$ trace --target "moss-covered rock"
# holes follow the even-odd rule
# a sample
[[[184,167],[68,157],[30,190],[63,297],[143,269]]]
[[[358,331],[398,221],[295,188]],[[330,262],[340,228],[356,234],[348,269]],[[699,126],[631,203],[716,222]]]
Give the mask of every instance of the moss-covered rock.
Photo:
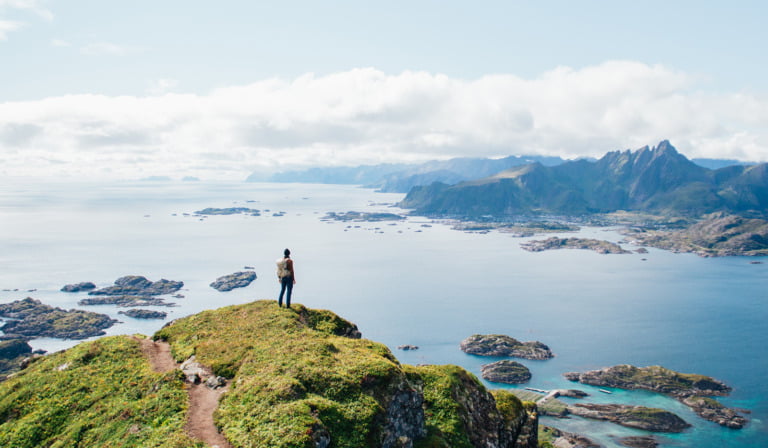
[[[326,442],[335,447],[458,447],[493,446],[498,447],[535,446],[535,436],[532,445],[516,445],[517,434],[506,429],[505,422],[513,417],[534,425],[537,418],[522,406],[504,418],[492,396],[473,375],[456,366],[406,366],[399,363],[386,346],[361,338],[356,326],[329,311],[309,309],[297,304],[290,309],[279,308],[274,301],[261,301],[202,313],[179,320],[158,332],[154,337],[170,342],[175,359],[182,361],[194,354],[197,361],[213,368],[215,374],[230,378],[231,388],[221,401],[216,414],[217,425],[233,446],[284,447],[312,447]]]
[[[726,396],[732,391],[731,387],[716,379],[704,375],[681,373],[659,366],[637,367],[630,365],[618,365],[613,367],[581,373],[571,372],[564,374],[566,379],[592,385],[614,387],[626,389],[643,389],[672,396],[688,406],[701,417],[727,427],[738,429],[742,428],[747,422],[746,418],[742,417],[735,411],[706,396]]]
[[[527,382],[531,379],[531,374],[529,369],[523,365],[514,361],[506,360],[502,360],[493,363],[487,364],[481,366],[481,376],[488,381],[510,384],[519,384]]]
[[[476,334],[464,339],[460,344],[460,349],[466,353],[483,356],[508,356],[536,360],[550,359],[554,356],[548,346],[538,341],[521,342],[511,336],[495,334],[483,335]]]
[[[654,432],[668,432],[675,433],[680,432],[691,426],[674,413],[661,409],[638,406],[611,404],[577,404],[568,408],[571,414],[587,418],[610,421],[626,427],[641,429]]]

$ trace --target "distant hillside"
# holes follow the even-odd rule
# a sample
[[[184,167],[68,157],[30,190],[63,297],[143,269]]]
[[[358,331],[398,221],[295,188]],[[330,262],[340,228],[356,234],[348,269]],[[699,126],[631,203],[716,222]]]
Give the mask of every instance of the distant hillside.
[[[385,192],[408,192],[413,186],[430,184],[434,182],[453,184],[463,181],[483,178],[517,166],[538,162],[548,167],[562,163],[564,160],[558,157],[534,156],[510,156],[499,159],[477,158],[458,158],[442,161],[432,161],[420,164],[392,164],[366,165],[354,167],[341,167],[313,168],[301,171],[294,171],[279,173],[267,178],[271,182],[290,182],[364,185]],[[245,180],[251,182],[264,181],[263,176],[255,173]]]
[[[403,366],[384,345],[363,339],[353,324],[328,311],[308,309],[298,304],[291,309],[279,308],[274,301],[261,301],[204,312],[174,321],[155,335],[156,342],[132,336],[107,337],[31,361],[28,367],[0,384],[0,446],[18,448],[49,447],[203,447],[207,444],[194,438],[190,416],[206,412],[215,420],[208,428],[232,447],[337,448],[389,447],[466,447],[533,448],[537,445],[535,404],[521,402],[505,390],[490,392],[471,374],[456,366]],[[214,413],[190,397],[205,385],[189,382],[197,376],[178,369],[193,367],[208,377],[204,384],[227,385]],[[167,360],[158,372],[156,360],[163,353]]]
[[[580,160],[549,167],[537,163],[511,169],[487,178],[450,185],[439,183],[413,188],[400,205],[421,214],[475,217],[484,215],[503,216],[549,214],[574,216],[623,210],[649,212],[670,215],[698,216],[717,211],[762,217],[768,215],[768,164],[749,166],[740,165],[711,170],[695,164],[682,155],[666,140],[653,148],[645,147],[635,151],[611,151],[595,162]]]

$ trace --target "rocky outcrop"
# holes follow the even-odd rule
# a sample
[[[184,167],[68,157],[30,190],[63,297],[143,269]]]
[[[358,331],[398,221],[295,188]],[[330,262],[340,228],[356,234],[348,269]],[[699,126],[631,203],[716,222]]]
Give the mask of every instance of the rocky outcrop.
[[[119,278],[115,281],[114,285],[89,292],[89,295],[105,295],[116,296],[120,295],[141,296],[152,296],[170,294],[174,293],[183,287],[184,283],[180,281],[175,281],[163,279],[153,282],[142,276],[132,275]]]
[[[726,407],[717,401],[708,397],[694,396],[686,397],[681,400],[684,404],[690,407],[696,414],[705,419],[726,427],[734,429],[742,429],[747,423],[747,419],[740,415],[734,410]]]
[[[556,428],[545,426],[541,431],[544,437],[544,441],[550,444],[545,446],[550,446],[560,448],[602,448],[601,445],[580,434],[563,431]]]
[[[118,312],[118,314],[122,314],[132,318],[143,319],[164,319],[167,317],[167,313],[158,311],[138,309],[130,309],[132,310]]]
[[[481,366],[481,376],[488,381],[509,384],[519,384],[527,382],[531,379],[531,374],[528,368],[521,364],[514,361],[506,360],[502,360],[493,363],[487,364]]]
[[[30,297],[7,304],[0,304],[0,316],[13,319],[5,322],[1,329],[4,333],[17,335],[24,339],[30,339],[38,337],[49,337],[69,339],[82,339],[106,334],[103,330],[112,326],[117,321],[106,315],[80,310],[67,310],[52,307]]]
[[[13,340],[0,341],[0,381],[4,380],[6,376],[22,368],[22,365],[25,358],[32,354],[32,348],[26,341],[19,339],[11,339]]]
[[[569,407],[570,414],[592,419],[609,421],[627,427],[654,432],[663,432],[678,433],[691,426],[677,415],[666,410],[637,406],[613,404],[592,404],[580,403]]]
[[[95,284],[91,282],[83,282],[75,284],[68,284],[61,288],[61,292],[75,292],[88,291],[92,290],[96,288]]]
[[[632,252],[623,249],[617,244],[608,241],[584,238],[578,238],[574,237],[568,238],[551,237],[544,240],[534,240],[520,244],[521,248],[530,252],[538,252],[557,249],[580,249],[591,250],[601,254],[627,254]]]
[[[641,368],[629,365],[619,365],[608,368],[581,373],[571,372],[564,374],[565,378],[571,381],[577,381],[587,384],[628,389],[640,389],[661,393],[675,398],[690,407],[701,417],[727,427],[737,429],[741,428],[746,424],[747,420],[735,411],[724,406],[707,396],[726,396],[733,390],[721,381],[703,375],[679,373],[659,366],[653,366]]]
[[[680,230],[659,230],[633,229],[624,231],[627,240],[634,244],[643,245],[684,253],[694,253],[703,257],[736,256],[763,256],[768,255],[768,221],[764,219],[750,219],[734,215],[728,215],[721,213],[715,213],[707,216],[701,221]]]
[[[630,436],[628,437],[623,437],[615,439],[622,445],[631,448],[656,448],[659,444],[654,436]]]
[[[256,273],[251,271],[242,271],[220,277],[209,285],[218,291],[225,292],[237,288],[248,287],[257,277]]]
[[[129,295],[127,296],[108,296],[90,297],[82,299],[77,303],[82,306],[105,305],[116,305],[120,307],[132,307],[155,306],[159,306],[172,307],[177,305],[171,302],[167,302],[161,298],[154,297],[136,296]]]
[[[698,395],[713,396],[724,396],[730,394],[731,388],[722,382],[713,378],[701,375],[680,373],[658,366],[643,367],[641,368],[630,365],[618,365],[612,367],[580,373],[572,372],[564,374],[566,379],[592,385],[612,387],[627,389],[639,389],[652,391],[676,397],[682,397]]]
[[[496,334],[486,335],[479,335],[475,334],[467,338],[460,343],[460,349],[466,353],[483,356],[507,356],[535,360],[540,360],[549,359],[554,356],[548,346],[538,341],[521,342],[509,336]]]

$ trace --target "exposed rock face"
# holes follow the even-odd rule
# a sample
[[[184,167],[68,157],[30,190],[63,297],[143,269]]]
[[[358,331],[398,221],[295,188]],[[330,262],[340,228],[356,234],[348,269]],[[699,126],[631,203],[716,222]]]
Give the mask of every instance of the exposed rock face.
[[[95,284],[91,282],[83,282],[75,284],[68,284],[61,288],[61,292],[75,292],[88,291],[92,290],[96,288]]]
[[[426,436],[427,432],[423,404],[424,400],[423,391],[420,387],[404,382],[397,387],[392,395],[387,408],[384,427],[382,431],[382,448],[407,447],[412,447],[414,442]]]
[[[727,396],[732,389],[722,382],[713,378],[701,375],[680,373],[658,366],[640,368],[629,365],[619,365],[612,367],[583,373],[571,372],[564,374],[566,379],[592,385],[614,387],[626,389],[640,389],[652,391],[672,396],[690,407],[701,417],[727,427],[737,429],[741,428],[746,424],[747,420],[735,411],[706,396]]]
[[[675,433],[680,432],[691,426],[675,414],[665,410],[648,407],[613,404],[592,404],[580,403],[568,408],[571,414],[593,419],[610,421],[623,426],[655,432],[670,432]]]
[[[548,346],[538,341],[521,342],[509,336],[503,335],[474,335],[467,338],[461,342],[460,347],[465,353],[483,356],[507,356],[535,360],[540,360],[549,359],[554,356]]]
[[[14,302],[0,305],[0,316],[17,320],[8,321],[0,328],[4,333],[18,335],[22,338],[27,339],[38,337],[49,337],[71,339],[83,339],[94,336],[100,336],[106,334],[103,330],[112,326],[117,321],[106,315],[79,310],[66,310],[52,307],[32,298],[27,298]]]
[[[251,271],[242,271],[220,277],[209,285],[218,291],[225,292],[237,288],[248,287],[257,277],[256,273]]]
[[[521,243],[521,248],[530,252],[538,252],[557,249],[581,249],[592,250],[601,254],[627,254],[632,252],[622,249],[618,244],[607,241],[584,238],[567,238],[551,237],[544,240],[533,240],[525,243]]]
[[[528,368],[521,364],[514,361],[507,360],[503,360],[481,366],[481,374],[483,378],[489,381],[510,384],[519,384],[527,382],[531,379],[531,374]]]
[[[144,319],[164,319],[167,317],[167,313],[158,311],[146,310],[133,309],[131,310],[118,312],[118,314],[122,314],[133,318]]]
[[[89,292],[89,295],[122,295],[145,296],[150,296],[170,294],[174,293],[183,287],[184,283],[180,281],[175,281],[163,279],[155,282],[150,281],[143,276],[129,275],[120,278],[116,280],[114,286],[107,287]]]

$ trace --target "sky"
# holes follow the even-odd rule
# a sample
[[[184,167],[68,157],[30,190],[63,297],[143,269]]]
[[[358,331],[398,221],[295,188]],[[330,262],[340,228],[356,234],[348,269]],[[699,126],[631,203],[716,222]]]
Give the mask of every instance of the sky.
[[[768,162],[768,26],[768,3],[759,1],[517,1],[393,0],[385,1],[216,1],[0,0],[0,177],[126,178],[195,176],[204,179],[245,179],[251,172],[268,173],[306,167],[425,161],[455,157],[494,157],[530,154],[597,158],[609,151],[653,146],[666,138],[686,156]]]

